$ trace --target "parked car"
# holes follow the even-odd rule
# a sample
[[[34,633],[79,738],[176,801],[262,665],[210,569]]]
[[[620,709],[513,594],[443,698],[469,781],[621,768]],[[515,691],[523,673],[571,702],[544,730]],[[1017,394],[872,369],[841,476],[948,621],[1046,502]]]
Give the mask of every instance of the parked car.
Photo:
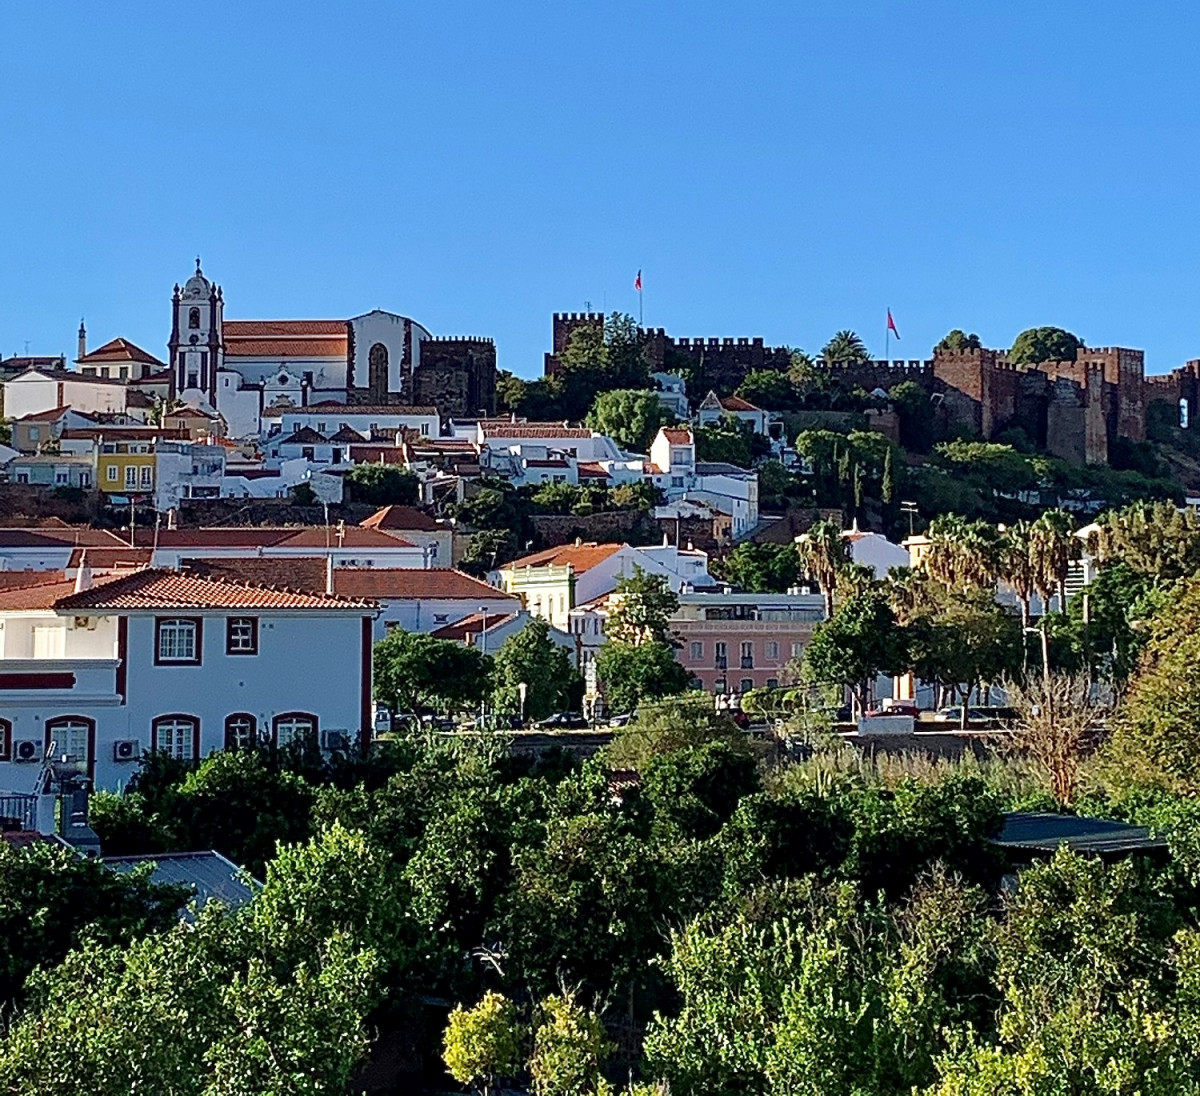
[[[962,718],[962,706],[953,706],[940,709],[934,716],[934,720],[938,722],[961,724]],[[990,718],[984,708],[972,707],[967,710],[967,723],[983,723],[988,722]]]
[[[919,705],[908,702],[899,702],[867,712],[865,718],[896,716],[908,716],[919,719],[922,711]]]
[[[628,726],[631,722],[636,721],[638,713],[634,711],[612,716],[608,721],[608,726],[612,728],[618,728]]]
[[[589,727],[588,722],[580,712],[563,711],[537,722],[536,726],[540,729],[553,730],[570,730],[585,729]]]

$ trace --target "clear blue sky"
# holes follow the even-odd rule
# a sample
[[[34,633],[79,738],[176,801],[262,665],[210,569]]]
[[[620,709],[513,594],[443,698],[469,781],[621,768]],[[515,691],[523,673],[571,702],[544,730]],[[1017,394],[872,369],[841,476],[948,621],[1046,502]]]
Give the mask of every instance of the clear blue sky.
[[[979,332],[987,345],[1006,346],[1027,325],[1063,324],[1093,344],[1144,347],[1155,373],[1200,355],[1200,104],[1194,80],[1200,13],[1192,4],[1005,3],[570,2],[321,2],[85,3],[0,1],[0,352],[72,353],[78,317],[85,314],[92,345],[121,334],[161,355],[168,334],[170,289],[202,254],[206,272],[224,284],[228,317],[345,317],[377,307],[406,313],[437,333],[494,335],[502,365],[526,376],[539,372],[553,310],[636,308],[633,274],[644,268],[646,322],[680,336],[753,336],[816,350],[836,328],[854,327],[882,354],[885,307],[890,304],[904,340],[892,351],[920,357],[951,326]]]

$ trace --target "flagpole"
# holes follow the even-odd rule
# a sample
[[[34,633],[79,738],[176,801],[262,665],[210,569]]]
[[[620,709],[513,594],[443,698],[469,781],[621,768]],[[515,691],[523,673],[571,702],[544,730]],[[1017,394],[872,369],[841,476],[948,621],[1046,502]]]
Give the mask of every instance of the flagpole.
[[[885,361],[890,361],[890,332],[891,326],[889,321],[885,319]],[[888,306],[886,314],[890,321],[890,306]]]

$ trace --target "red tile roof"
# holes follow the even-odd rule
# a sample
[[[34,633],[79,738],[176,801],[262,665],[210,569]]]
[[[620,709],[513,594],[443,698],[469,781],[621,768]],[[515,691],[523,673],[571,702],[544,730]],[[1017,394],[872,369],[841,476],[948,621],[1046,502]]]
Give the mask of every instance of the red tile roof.
[[[71,409],[70,405],[64,405],[40,412],[28,414],[12,421],[15,423],[42,422],[43,421],[52,422],[57,420],[65,415]]]
[[[84,555],[89,566],[99,570],[124,569],[149,566],[152,561],[152,549],[123,547],[113,548],[102,548],[91,547],[74,549],[67,565],[72,569],[82,566]]]
[[[86,364],[114,362],[135,362],[153,365],[161,369],[165,367],[165,363],[125,338],[115,338],[78,359],[78,362]]]
[[[346,526],[340,542],[342,548],[380,548],[384,549],[413,548],[413,544],[388,532],[357,526]],[[274,547],[299,548],[327,548],[326,529],[322,527],[309,527],[292,532],[277,542]],[[339,539],[335,529],[328,530],[328,544],[335,548],[339,547]]]
[[[334,568],[334,589],[339,595],[379,600],[410,599],[478,600],[504,598],[518,604],[516,597],[456,569]]]
[[[662,432],[670,444],[677,445],[689,445],[693,444],[693,436],[689,428],[681,428],[663,427]]]
[[[313,357],[343,358],[347,355],[348,343],[346,338],[294,338],[232,339],[226,337],[226,357],[308,358]]]
[[[762,409],[742,398],[735,395],[731,395],[720,399],[721,407],[727,411],[742,412],[761,412]]]
[[[414,507],[393,504],[381,508],[359,523],[361,527],[382,530],[407,530],[433,532],[446,529],[432,518]]]
[[[403,451],[398,447],[390,445],[380,445],[350,444],[350,457],[352,462],[378,464],[401,465],[406,463]]]
[[[559,566],[570,565],[576,573],[582,573],[599,564],[620,550],[624,545],[620,543],[599,544],[590,542],[579,544],[570,544],[553,547],[518,559],[504,566],[505,570],[527,567],[538,567],[552,565]]]
[[[469,637],[478,637],[484,629],[484,614],[474,613],[454,623],[442,626],[430,633],[431,638],[450,640],[465,643]],[[487,613],[486,620],[488,629],[505,624],[513,620],[516,614],[495,615]]]
[[[433,415],[437,413],[436,407],[429,405],[379,404],[347,404],[334,401],[323,401],[302,407],[286,409],[289,413],[312,413],[332,415],[336,413],[351,415],[396,415],[400,416],[423,415]]]
[[[66,579],[62,572],[43,572],[44,581],[34,585],[20,586],[0,590],[0,611],[30,611],[49,610],[55,607],[58,600],[74,592],[75,581]]]
[[[0,590],[11,590],[26,587],[43,585],[55,581],[67,581],[64,573],[60,571],[0,571]]]
[[[340,335],[345,336],[347,331],[347,323],[343,320],[224,320],[223,329],[226,338],[298,337]]]
[[[122,544],[120,539],[106,530],[97,530],[85,527],[71,528],[40,527],[35,529],[19,528],[0,528],[0,548],[33,548],[56,549],[71,545],[88,546],[92,545],[112,547]]]
[[[180,572],[156,569],[147,569],[104,581],[87,590],[61,597],[53,606],[59,610],[137,611],[142,610],[211,610],[238,609],[271,610],[342,610],[374,608],[371,603],[361,600],[211,579]]]
[[[577,463],[577,473],[580,479],[594,478],[597,479],[607,479],[611,478],[610,473],[605,470],[598,462],[592,462],[582,461]]]
[[[588,429],[552,424],[516,424],[501,422],[497,423],[481,424],[483,437],[510,438],[518,440],[535,439],[590,439],[593,433]]]

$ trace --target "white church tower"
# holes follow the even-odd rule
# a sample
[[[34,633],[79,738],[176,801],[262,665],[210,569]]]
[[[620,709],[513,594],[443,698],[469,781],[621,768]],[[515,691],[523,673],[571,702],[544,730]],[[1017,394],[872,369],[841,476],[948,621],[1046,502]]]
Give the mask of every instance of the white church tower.
[[[172,396],[190,404],[216,411],[217,391],[217,374],[224,366],[223,295],[220,287],[213,284],[203,274],[198,256],[195,271],[181,290],[177,283],[174,288],[172,330],[168,346]]]

